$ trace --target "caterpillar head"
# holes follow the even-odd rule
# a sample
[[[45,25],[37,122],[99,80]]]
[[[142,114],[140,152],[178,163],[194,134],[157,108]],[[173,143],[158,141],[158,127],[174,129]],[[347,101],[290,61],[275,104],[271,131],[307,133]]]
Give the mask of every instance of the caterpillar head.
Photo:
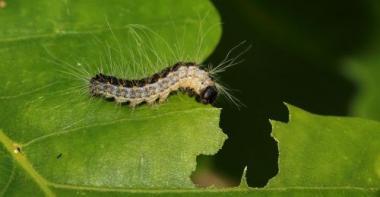
[[[205,104],[212,104],[216,99],[218,95],[218,88],[217,90],[216,86],[212,85],[213,86],[208,86],[203,90],[202,90],[200,94],[197,98],[198,101]]]

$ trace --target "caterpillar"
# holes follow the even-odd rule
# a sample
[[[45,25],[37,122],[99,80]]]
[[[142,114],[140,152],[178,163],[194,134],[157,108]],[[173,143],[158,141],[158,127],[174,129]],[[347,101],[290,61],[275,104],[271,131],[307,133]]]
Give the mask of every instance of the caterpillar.
[[[213,103],[217,97],[218,91],[212,76],[205,70],[200,68],[197,64],[190,62],[185,63],[179,62],[173,66],[165,69],[158,73],[146,78],[138,80],[133,80],[119,79],[113,76],[105,75],[100,73],[91,78],[89,82],[89,88],[91,95],[98,96],[114,100],[118,103],[127,103],[133,107],[142,103],[146,103],[151,104],[157,101],[161,102],[165,101],[170,94],[179,90],[187,92],[191,96],[195,95],[197,101],[206,104]]]
[[[120,45],[120,42],[112,30],[111,33],[114,38],[116,49],[111,47],[107,42],[104,52],[98,56],[105,59],[101,59],[100,62],[87,63],[87,62],[82,63],[75,59],[76,64],[66,62],[58,58],[46,48],[47,55],[49,56],[48,60],[58,65],[63,69],[59,71],[65,75],[63,76],[73,82],[72,77],[79,80],[80,84],[71,86],[74,91],[78,90],[82,93],[86,92],[92,97],[100,97],[121,104],[125,104],[134,107],[144,103],[148,104],[161,103],[165,101],[172,93],[179,92],[184,92],[193,97],[199,102],[205,104],[214,104],[216,100],[221,95],[237,107],[241,105],[240,101],[230,94],[231,90],[222,85],[219,79],[219,73],[223,72],[230,67],[240,63],[237,59],[248,50],[250,46],[232,58],[230,57],[233,51],[246,43],[242,42],[230,50],[222,61],[215,66],[206,66],[198,63],[200,58],[193,54],[177,55],[174,53],[174,49],[170,47],[167,41],[146,27],[137,25],[128,26],[130,39],[129,44],[137,45],[142,47],[134,48],[138,51],[133,51]],[[156,70],[155,65],[172,65],[147,77],[141,79],[141,76],[146,76],[145,73],[136,75],[137,72],[145,72],[144,68]],[[157,38],[158,44],[152,44],[152,38]],[[168,57],[164,52],[161,56],[160,52],[166,50],[170,52]],[[158,50],[158,46],[164,46],[163,50]],[[201,46],[193,53],[198,54]],[[177,64],[171,61],[177,59]],[[153,56],[147,55],[152,52]]]

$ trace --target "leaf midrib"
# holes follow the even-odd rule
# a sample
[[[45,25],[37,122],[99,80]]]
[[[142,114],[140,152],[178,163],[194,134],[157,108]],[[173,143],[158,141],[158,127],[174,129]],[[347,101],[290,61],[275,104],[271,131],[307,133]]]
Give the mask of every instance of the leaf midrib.
[[[11,140],[1,129],[0,132],[0,141],[4,146],[5,148],[16,162],[18,164],[22,167],[37,184],[46,195],[47,196],[55,196],[55,195],[49,187],[47,181],[36,171],[28,160],[25,155],[16,151],[15,150],[15,145],[16,143]]]

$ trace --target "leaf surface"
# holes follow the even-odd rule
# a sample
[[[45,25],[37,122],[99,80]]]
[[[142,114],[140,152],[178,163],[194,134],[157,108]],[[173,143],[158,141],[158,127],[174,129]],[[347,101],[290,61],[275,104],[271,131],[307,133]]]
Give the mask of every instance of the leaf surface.
[[[359,195],[374,195],[379,192],[380,178],[380,122],[357,118],[326,116],[322,116],[309,113],[288,104],[288,107],[290,112],[289,123],[276,122],[272,122],[273,132],[274,137],[278,140],[279,150],[279,173],[269,184],[266,188],[300,191],[293,194],[301,194],[314,189],[315,195],[320,194],[336,196]]]
[[[76,192],[81,190],[106,191],[110,189],[158,189],[194,188],[190,176],[196,165],[196,156],[200,154],[215,154],[221,147],[227,136],[219,129],[219,120],[220,110],[207,105],[197,103],[195,99],[183,94],[172,96],[164,103],[151,106],[143,105],[134,109],[98,98],[90,98],[87,89],[88,78],[103,69],[106,73],[120,77],[133,78],[146,77],[179,61],[194,61],[201,63],[211,52],[218,42],[221,32],[219,15],[209,1],[180,1],[172,0],[150,1],[136,1],[114,0],[109,1],[91,0],[68,1],[54,0],[43,0],[39,1],[8,1],[6,7],[0,10],[0,110],[0,196],[24,196],[30,194],[55,196],[68,190]]]

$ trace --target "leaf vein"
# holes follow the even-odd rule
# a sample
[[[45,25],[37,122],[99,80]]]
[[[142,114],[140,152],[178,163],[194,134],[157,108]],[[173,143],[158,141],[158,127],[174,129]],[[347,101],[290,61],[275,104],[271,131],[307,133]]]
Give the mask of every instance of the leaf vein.
[[[11,174],[7,182],[7,183],[0,193],[0,196],[4,196],[10,185],[14,178],[15,172],[15,165],[13,159],[12,162],[12,169]]]
[[[58,83],[59,82],[55,82],[38,88],[36,88],[30,91],[24,92],[20,94],[16,95],[2,96],[0,96],[0,100],[4,100],[13,99],[25,96],[27,96],[40,91],[44,89],[48,88]]]
[[[30,140],[22,145],[23,148],[40,141],[44,140],[48,138],[65,134],[69,133],[83,129],[95,127],[100,126],[105,126],[128,121],[132,121],[145,120],[158,118],[178,113],[188,113],[200,110],[210,111],[214,111],[219,109],[209,108],[192,108],[194,109],[186,110],[181,110],[168,112],[157,115],[143,117],[137,118],[124,118],[107,122],[97,124],[93,124],[75,128],[71,129],[64,130],[58,131],[44,135],[35,138]]]
[[[54,32],[43,33],[39,34],[24,36],[13,37],[2,39],[0,39],[0,43],[4,43],[15,42],[26,40],[40,39],[47,38],[52,38],[61,36],[72,35],[83,35],[101,33],[108,31],[109,31],[109,27],[102,27],[98,28],[94,27],[88,27],[90,28],[79,30],[58,30]],[[139,25],[160,26],[164,25],[164,24],[168,25],[172,23],[165,21],[161,22],[160,22],[145,24],[138,24]],[[127,29],[137,24],[127,24],[128,25],[117,27],[112,27],[112,30],[122,30]],[[183,20],[176,20],[178,21],[182,24],[184,24],[192,22],[191,20],[181,19]]]

